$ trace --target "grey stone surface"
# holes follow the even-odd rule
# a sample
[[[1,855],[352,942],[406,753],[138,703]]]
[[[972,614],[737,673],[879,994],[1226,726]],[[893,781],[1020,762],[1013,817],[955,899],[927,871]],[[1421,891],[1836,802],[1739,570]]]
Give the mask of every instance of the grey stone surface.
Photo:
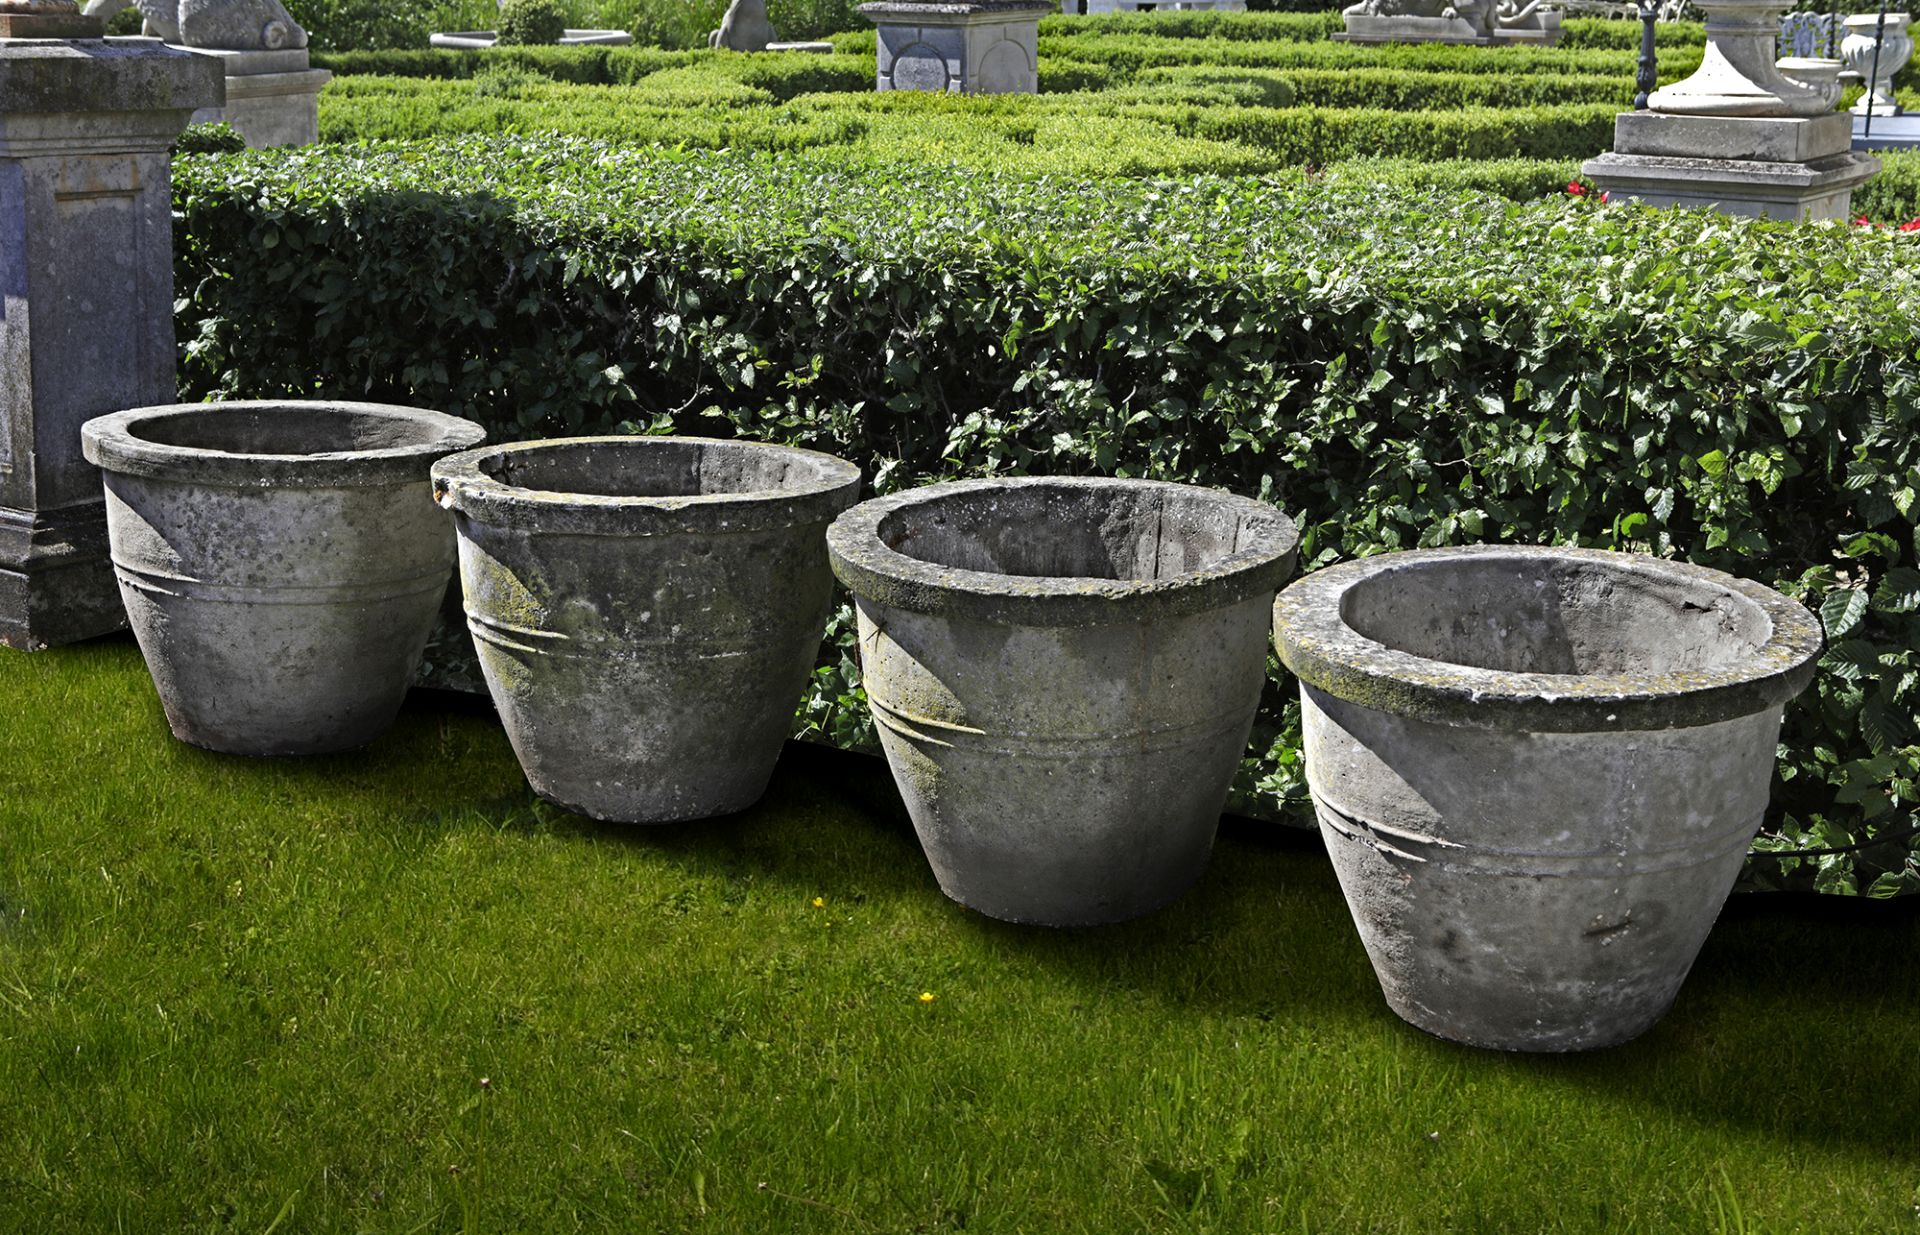
[[[1495,41],[1491,29],[1462,17],[1411,14],[1395,15],[1373,15],[1348,11],[1345,20],[1345,29],[1330,36],[1335,41],[1362,43],[1430,42],[1456,44],[1490,45]]]
[[[1835,58],[1797,57],[1782,57],[1776,65],[1782,75],[1790,81],[1817,92],[1823,99],[1827,112],[1838,106],[1844,92],[1844,86],[1840,79],[1843,63]]]
[[[290,16],[280,0],[89,0],[85,13],[105,21],[132,6],[144,17],[144,32],[173,44],[199,49],[245,50],[265,51],[306,48],[309,41],[307,32]]]
[[[1267,605],[1292,567],[1298,534],[1284,516],[1264,503],[1188,486],[1125,480],[1014,479],[938,484],[865,503],[837,520],[827,535],[835,572],[856,596],[863,678],[883,748],[940,886],[949,897],[998,919],[1054,926],[1090,925],[1133,918],[1173,900],[1192,883],[1207,861],[1230,780],[1241,759],[1265,677]]]
[[[195,109],[221,99],[222,81],[217,64],[146,41],[0,42],[0,642],[37,649],[121,629],[125,621],[108,562],[99,473],[81,457],[80,425],[88,418],[121,408],[167,402],[175,397],[169,148]]]
[[[853,465],[827,455],[756,443],[693,438],[613,437],[530,442],[469,452],[435,465],[435,496],[455,514],[465,606],[487,684],[529,782],[542,797],[599,820],[644,823],[702,818],[745,809],[764,793],[815,658],[833,594],[823,534],[830,519],[856,501],[861,476]]]
[[[719,28],[709,34],[709,47],[746,52],[763,51],[778,37],[768,17],[766,0],[732,0],[724,14]]]
[[[1560,11],[1537,0],[1361,0],[1342,10],[1345,28],[1331,37],[1337,41],[1367,43],[1431,42],[1486,45],[1498,42],[1515,42],[1546,46],[1556,45],[1563,33]]]
[[[562,46],[626,46],[632,43],[632,35],[626,31],[606,29],[567,28],[558,42]],[[430,47],[455,50],[482,50],[496,46],[498,35],[496,31],[465,31],[459,32],[429,34]]]
[[[1061,12],[1071,15],[1093,15],[1111,12],[1135,12],[1144,8],[1153,11],[1246,11],[1246,0],[1064,0]]]
[[[1039,17],[1052,10],[1046,0],[976,0],[970,3],[909,3],[904,0],[882,0],[860,6],[860,13],[877,24],[877,91],[904,89],[980,94],[1037,92],[1037,29]]]
[[[1851,143],[1850,117],[1836,111],[1816,117],[1749,118],[1669,115],[1651,111],[1624,112],[1617,116],[1613,153],[1623,155],[1647,155],[1683,158],[1805,163],[1847,152]]]
[[[225,102],[220,106],[200,109],[193,115],[193,123],[225,122],[235,128],[251,149],[313,144],[318,141],[318,95],[332,77],[331,71],[310,68],[307,49],[272,51],[198,51],[219,60],[226,75]]]
[[[1868,154],[1850,152],[1802,163],[1682,158],[1606,153],[1582,165],[1582,173],[1615,202],[1636,201],[1643,205],[1711,208],[1730,215],[1799,221],[1849,218],[1851,192],[1878,172],[1879,162]]]
[[[1487,546],[1390,554],[1316,572],[1281,593],[1273,612],[1281,659],[1301,680],[1307,775],[1324,839],[1390,1007],[1434,1035],[1498,1050],[1567,1051],[1615,1045],[1646,1031],[1669,1007],[1730,889],[1766,808],[1783,705],[1810,682],[1822,635],[1812,614],[1770,589],[1686,564],[1596,551]]]
[[[249,756],[327,753],[365,745],[390,727],[419,666],[425,642],[450,580],[454,557],[452,524],[432,500],[429,469],[434,459],[481,442],[485,432],[472,422],[420,409],[337,402],[246,402],[133,409],[90,420],[83,429],[87,457],[103,469],[113,564],[126,610],[175,736],[196,746]]]

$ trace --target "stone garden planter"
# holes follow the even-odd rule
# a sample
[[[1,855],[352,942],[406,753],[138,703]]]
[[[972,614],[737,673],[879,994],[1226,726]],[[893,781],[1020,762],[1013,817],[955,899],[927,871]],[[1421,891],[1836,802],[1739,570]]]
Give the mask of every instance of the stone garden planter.
[[[176,737],[216,751],[253,755],[311,755],[363,746],[391,726],[417,667],[454,566],[453,528],[431,500],[429,468],[434,459],[484,440],[481,427],[451,416],[410,408],[339,402],[233,402],[134,409],[93,419],[82,427],[84,455],[103,470],[110,550],[122,600]]]
[[[998,919],[1057,926],[1088,925],[1137,917],[1179,896],[1205,866],[1231,778],[1243,754],[1265,677],[1267,603],[1292,566],[1297,536],[1288,519],[1264,503],[1189,486],[1124,480],[1011,479],[936,485],[864,503],[837,520],[827,536],[836,574],[856,595],[865,686],[883,747],[940,886],[957,901]]]
[[[1779,593],[1711,570],[1647,557],[1572,549],[1483,547],[1390,554],[1317,571],[1282,592],[1273,610],[1280,656],[1301,681],[1307,773],[1321,829],[1360,934],[1393,1010],[1415,1025],[1441,1037],[1500,1050],[1563,1051],[1616,1045],[1644,1032],[1668,1009],[1729,892],[1767,806],[1783,705],[1808,685],[1823,638],[1811,614]]]
[[[466,611],[488,687],[532,788],[547,800],[600,820],[645,823],[701,818],[745,809],[764,793],[818,650],[833,593],[824,540],[826,525],[858,498],[859,469],[832,456],[771,445],[697,438],[619,437],[540,441],[486,448],[444,460],[434,468],[435,496],[455,514]]]

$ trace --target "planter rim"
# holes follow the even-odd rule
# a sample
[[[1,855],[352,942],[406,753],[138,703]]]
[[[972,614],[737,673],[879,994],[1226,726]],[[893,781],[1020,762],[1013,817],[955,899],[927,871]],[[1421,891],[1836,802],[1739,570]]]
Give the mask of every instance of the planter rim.
[[[1281,660],[1303,683],[1336,698],[1398,715],[1443,724],[1540,732],[1594,732],[1686,728],[1734,718],[1787,702],[1808,686],[1824,641],[1820,625],[1803,605],[1764,585],[1686,562],[1596,549],[1494,545],[1387,553],[1324,568],[1301,578],[1278,595],[1274,607],[1275,641]],[[1575,674],[1527,673],[1478,668],[1399,651],[1359,633],[1342,616],[1343,597],[1359,583],[1419,563],[1486,560],[1585,562],[1648,578],[1697,583],[1725,589],[1759,606],[1772,626],[1767,640],[1751,653],[1723,665],[1661,673]]]
[[[269,399],[162,405],[124,410],[93,418],[82,425],[83,456],[107,472],[223,488],[344,488],[381,486],[426,480],[428,464],[445,454],[477,445],[485,439],[485,429],[474,422],[432,410],[396,405],[336,400]],[[421,440],[398,446],[291,454],[233,452],[159,442],[136,434],[139,427],[245,410],[280,410],[343,414],[398,422],[419,430]]]
[[[1269,504],[1216,489],[1158,481],[1088,477],[978,478],[933,484],[864,502],[841,515],[827,531],[828,547],[835,574],[857,597],[908,611],[968,618],[999,624],[1043,626],[1087,626],[1184,616],[1222,607],[1275,591],[1292,570],[1299,536],[1291,520]],[[993,492],[1042,487],[1197,495],[1242,514],[1248,546],[1206,567],[1159,580],[1013,575],[949,567],[897,552],[879,536],[880,524],[893,513],[958,494]]]
[[[483,447],[442,458],[432,468],[435,499],[441,506],[486,525],[562,534],[621,536],[743,533],[828,521],[857,501],[861,479],[860,468],[837,456],[801,448],[747,440],[671,435],[613,435],[542,439]],[[484,471],[483,466],[509,457],[583,447],[637,450],[716,446],[777,455],[806,464],[811,474],[789,488],[677,496],[619,496],[529,488],[502,481]]]

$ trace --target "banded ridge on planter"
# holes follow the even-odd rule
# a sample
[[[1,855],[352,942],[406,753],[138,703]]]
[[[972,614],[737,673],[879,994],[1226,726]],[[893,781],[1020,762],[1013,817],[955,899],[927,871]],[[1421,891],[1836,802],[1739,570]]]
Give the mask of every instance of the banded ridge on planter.
[[[139,408],[95,418],[81,428],[84,455],[102,469],[111,555],[128,616],[175,736],[186,742],[231,754],[274,755],[329,753],[365,745],[390,727],[414,678],[454,566],[452,527],[432,502],[428,471],[436,459],[484,440],[480,425],[429,410],[355,402],[246,401]]]
[[[1645,1032],[1671,1005],[1766,815],[1784,705],[1808,685],[1823,639],[1813,616],[1787,597],[1716,571],[1643,556],[1549,547],[1484,546],[1391,553],[1321,570],[1286,589],[1273,606],[1274,635],[1283,661],[1299,675],[1307,778],[1321,833],[1388,1003],[1402,1018],[1438,1036],[1500,1050],[1561,1051],[1610,1047]]]

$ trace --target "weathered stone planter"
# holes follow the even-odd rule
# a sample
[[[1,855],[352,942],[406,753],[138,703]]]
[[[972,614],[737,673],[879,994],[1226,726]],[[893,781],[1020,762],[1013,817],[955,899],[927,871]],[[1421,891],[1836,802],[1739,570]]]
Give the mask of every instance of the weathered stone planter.
[[[1262,502],[1182,485],[1120,480],[1012,479],[936,485],[862,504],[837,520],[827,536],[835,571],[856,596],[865,686],[883,747],[940,885],[949,897],[996,918],[1056,926],[1089,925],[1137,917],[1179,896],[1205,866],[1232,775],[1242,757],[1264,679],[1267,604],[1291,568],[1298,535],[1285,517]]]
[[[1616,1045],[1646,1031],[1669,1007],[1726,898],[1767,805],[1783,705],[1807,685],[1822,642],[1818,625],[1802,607],[1768,588],[1679,562],[1575,549],[1487,547],[1390,554],[1318,571],[1283,591],[1273,610],[1280,657],[1301,680],[1307,773],[1324,839],[1390,1007],[1409,1022],[1441,1037],[1503,1050],[1564,1051]]]
[[[600,820],[649,823],[715,816],[747,808],[765,792],[817,651],[833,594],[823,535],[827,524],[858,496],[859,469],[832,456],[770,445],[696,438],[620,437],[550,440],[487,448],[444,460],[434,468],[436,497],[455,512],[466,610],[488,686],[531,787],[548,800]]]
[[[82,428],[84,455],[103,470],[110,550],[121,596],[175,736],[191,744],[240,755],[291,755],[330,752],[365,745],[391,725],[416,671],[455,559],[451,525],[430,499],[429,467],[434,459],[484,440],[483,429],[459,418],[411,408],[336,402],[239,402],[134,409],[93,419]]]

